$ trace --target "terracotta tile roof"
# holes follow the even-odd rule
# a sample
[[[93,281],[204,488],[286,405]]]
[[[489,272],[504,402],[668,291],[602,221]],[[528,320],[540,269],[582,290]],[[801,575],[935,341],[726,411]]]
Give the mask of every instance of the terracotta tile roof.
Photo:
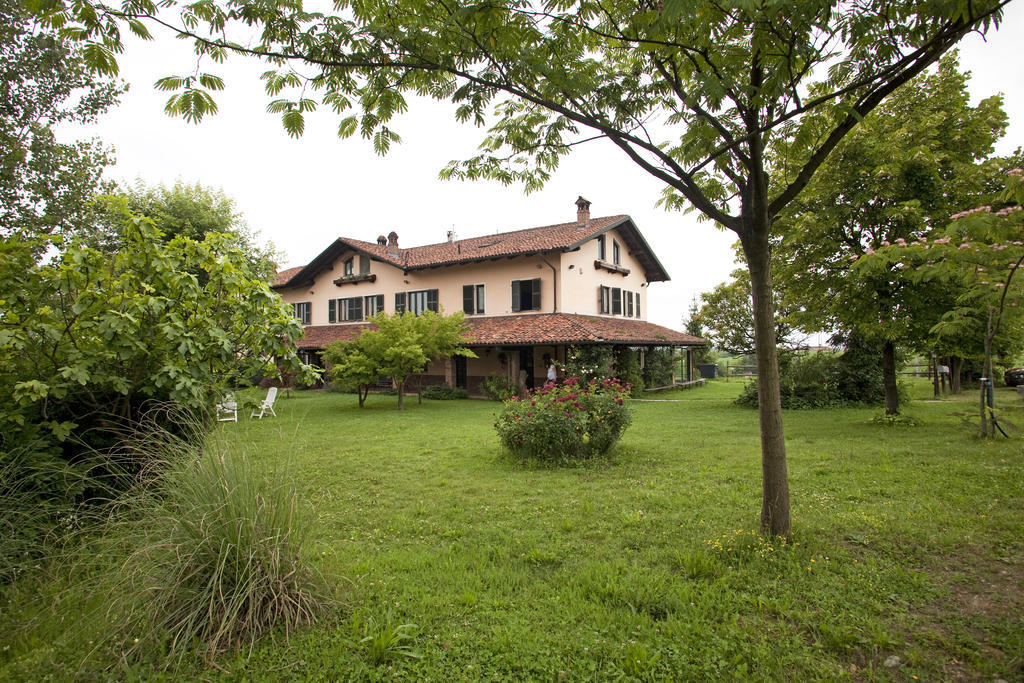
[[[275,287],[300,286],[311,281],[314,276],[345,251],[352,250],[366,254],[377,260],[405,270],[413,270],[557,250],[570,250],[612,228],[619,228],[627,245],[644,267],[649,281],[666,281],[669,276],[627,214],[592,219],[584,226],[572,222],[533,228],[416,247],[400,248],[341,236],[305,267],[280,272]]]
[[[283,285],[295,275],[305,268],[305,266],[298,266],[279,271],[276,274],[276,278],[272,285],[273,286],[278,286]]]
[[[470,320],[473,330],[473,345],[510,344],[579,343],[604,343],[701,345],[705,343],[702,339],[645,321],[620,318],[610,318],[559,313],[475,318]]]
[[[617,343],[621,344],[682,345],[691,346],[704,344],[705,340],[645,321],[617,318],[608,318],[570,314],[525,314],[516,316],[500,316],[468,319],[471,327],[469,346],[521,345],[581,343]],[[310,326],[305,328],[306,334],[296,345],[301,349],[319,349],[336,340],[351,341],[363,330],[373,326],[369,324]]]
[[[374,327],[371,323],[364,324],[354,324],[311,326],[304,327],[305,335],[296,343],[297,349],[308,350],[321,349],[330,343],[336,341],[352,341],[360,334],[362,330]]]
[[[617,223],[624,221],[628,216],[621,215],[592,219],[585,227],[573,222],[526,229],[404,249],[399,249],[354,239],[342,238],[343,240],[380,259],[402,268],[413,269],[458,263],[495,257],[500,257],[566,248],[597,234]]]

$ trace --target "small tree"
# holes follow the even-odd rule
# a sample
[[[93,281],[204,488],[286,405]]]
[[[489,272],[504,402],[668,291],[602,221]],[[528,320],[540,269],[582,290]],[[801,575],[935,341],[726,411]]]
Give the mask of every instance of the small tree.
[[[984,358],[983,374],[991,381],[993,374],[993,347],[998,337],[1019,347],[1024,340],[1024,321],[1021,314],[1021,305],[1024,301],[1024,283],[1018,273],[1024,262],[1024,179],[1020,168],[1007,173],[1007,186],[1000,198],[1005,206],[994,211],[990,205],[955,214],[949,226],[928,237],[908,244],[904,241],[869,252],[857,261],[855,269],[868,276],[881,270],[906,269],[912,281],[947,287],[957,292],[954,305],[931,330],[937,336],[961,336],[970,330],[981,336]],[[994,435],[995,424],[988,419],[992,404],[983,381],[979,399],[982,436]]]
[[[382,376],[380,364],[365,352],[361,346],[359,340],[347,342],[333,342],[326,347],[322,356],[324,361],[330,365],[329,375],[333,383],[345,390],[355,390],[357,394],[359,407],[363,407],[370,388]]]
[[[392,314],[379,313],[371,319],[377,329],[365,329],[354,342],[330,344],[324,359],[331,363],[338,363],[330,371],[331,379],[356,388],[359,393],[359,404],[362,408],[370,384],[382,375],[392,377],[398,391],[398,410],[404,410],[404,392],[406,380],[410,374],[423,371],[432,359],[444,356],[476,357],[475,353],[463,347],[469,327],[461,311],[448,316],[429,311],[418,315],[409,312]]]

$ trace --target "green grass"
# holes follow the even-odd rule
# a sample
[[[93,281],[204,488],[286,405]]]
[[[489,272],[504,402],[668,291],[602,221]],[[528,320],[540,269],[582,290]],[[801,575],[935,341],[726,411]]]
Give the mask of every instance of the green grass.
[[[963,421],[974,414],[974,396],[912,404],[907,411],[923,423],[915,427],[887,427],[870,423],[878,408],[789,412],[785,415],[795,537],[790,544],[759,537],[760,449],[756,412],[729,403],[743,383],[716,381],[704,387],[655,395],[679,401],[633,403],[634,421],[609,459],[565,469],[526,468],[498,455],[492,422],[499,405],[482,401],[408,401],[405,413],[394,411],[395,397],[371,396],[361,411],[354,395],[296,392],[277,401],[278,418],[218,425],[218,429],[259,467],[290,470],[316,511],[318,525],[310,542],[319,569],[336,579],[342,606],[317,626],[289,638],[262,641],[251,654],[217,660],[221,670],[196,668],[193,677],[359,679],[779,679],[1024,678],[1024,443],[1019,432],[1011,440],[980,441]],[[46,674],[44,623],[10,637],[10,648],[0,655],[0,679]],[[1024,425],[1024,403],[1005,389],[998,394],[1006,419]],[[24,601],[15,594],[0,612],[0,621],[21,619]],[[61,657],[85,645],[69,641]],[[893,654],[901,659],[894,669],[883,664]]]

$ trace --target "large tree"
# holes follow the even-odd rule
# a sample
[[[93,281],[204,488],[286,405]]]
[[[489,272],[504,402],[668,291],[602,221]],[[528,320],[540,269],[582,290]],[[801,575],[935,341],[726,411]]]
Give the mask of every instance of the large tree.
[[[180,20],[171,20],[168,1],[160,18],[153,0],[132,0],[110,7],[96,0],[33,0],[38,11],[95,46],[96,68],[112,70],[123,22],[150,18],[196,40],[200,52],[219,59],[231,50],[264,57],[275,67],[263,76],[289,133],[302,134],[304,114],[318,106],[311,93],[340,116],[340,135],[365,135],[383,153],[398,137],[388,124],[407,108],[406,92],[458,103],[457,119],[490,127],[479,156],[448,166],[445,176],[523,182],[528,190],[540,187],[564,155],[586,139],[606,138],[635,163],[665,184],[665,205],[695,210],[738,234],[751,275],[757,345],[763,488],[761,523],[767,533],[789,535],[790,507],[773,317],[769,240],[774,219],[799,194],[843,137],[890,93],[926,69],[967,32],[992,27],[1008,0],[842,3],[835,0],[770,0],[721,3],[678,0],[612,0],[469,2],[430,0],[338,0],[330,13],[313,12],[286,0],[214,0],[180,5]],[[221,87],[220,79],[191,67],[187,74],[164,78],[159,86],[174,92],[167,109],[194,120],[215,109],[209,91]],[[780,159],[777,141],[797,135],[804,143]],[[814,127],[805,126],[805,113],[827,111]],[[773,165],[792,170],[783,176],[771,174]]]
[[[897,343],[928,351],[932,339],[929,331],[952,302],[954,294],[914,280],[897,266],[886,271],[851,269],[851,261],[891,243],[914,241],[945,222],[952,213],[975,205],[988,180],[999,173],[999,163],[985,163],[1008,124],[999,96],[988,97],[972,107],[967,87],[967,75],[959,71],[955,53],[943,57],[937,70],[909,82],[873,112],[842,141],[802,194],[781,214],[774,227],[778,235],[773,252],[780,291],[805,329],[830,331],[845,330],[877,344],[882,352],[886,414],[899,411],[896,358]]]
[[[24,12],[18,2],[0,2],[0,237],[16,235],[28,239],[41,234],[70,234],[90,230],[96,225],[89,204],[96,194],[111,187],[102,180],[102,171],[110,161],[109,150],[96,141],[60,142],[55,131],[61,124],[90,122],[115,104],[122,88],[107,78],[96,78],[85,64],[78,43],[60,37],[56,31],[40,30]]]

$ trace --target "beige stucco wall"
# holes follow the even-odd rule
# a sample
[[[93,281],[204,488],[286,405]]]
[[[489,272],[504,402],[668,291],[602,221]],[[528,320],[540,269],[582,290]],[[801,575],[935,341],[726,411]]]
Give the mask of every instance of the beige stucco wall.
[[[333,283],[343,274],[343,264],[354,252],[343,253],[336,259],[331,268],[320,272],[311,286],[279,291],[286,303],[311,302],[311,325],[328,325],[328,300],[384,294],[384,311],[394,313],[394,293],[438,288],[439,306],[447,313],[463,310],[462,289],[465,284],[485,284],[485,316],[500,316],[513,314],[511,303],[511,281],[519,279],[541,278],[541,312],[553,312],[555,305],[555,275],[548,263],[556,269],[558,286],[557,307],[559,312],[598,315],[597,290],[600,284],[641,294],[641,319],[647,318],[645,276],[641,267],[616,231],[610,231],[606,234],[607,262],[612,260],[612,239],[620,242],[620,265],[632,271],[626,276],[594,268],[598,248],[596,239],[589,240],[578,251],[566,253],[549,253],[542,256],[526,256],[407,272],[379,261],[370,261],[370,273],[376,275],[376,281],[339,285]]]
[[[616,240],[620,246],[620,265],[631,270],[628,276],[594,268],[594,262],[598,257],[597,239],[588,240],[578,251],[561,254],[560,295],[560,311],[565,312],[592,315],[598,315],[598,287],[602,285],[641,293],[641,320],[647,319],[646,288],[641,286],[646,283],[645,274],[640,264],[629,252],[624,241],[615,229],[606,233],[606,261],[610,263],[612,259],[612,239]]]

